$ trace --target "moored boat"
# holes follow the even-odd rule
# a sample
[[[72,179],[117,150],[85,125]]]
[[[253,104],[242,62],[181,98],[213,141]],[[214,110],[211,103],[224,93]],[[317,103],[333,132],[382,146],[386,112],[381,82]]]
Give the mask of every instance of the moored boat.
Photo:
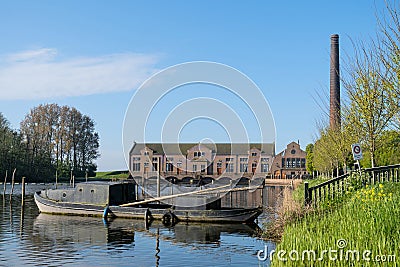
[[[161,204],[153,202],[139,205],[134,205],[136,198],[135,187],[133,183],[123,182],[114,183],[112,182],[89,182],[78,184],[75,188],[63,189],[51,189],[35,192],[34,199],[41,213],[55,214],[89,216],[106,216],[110,214],[115,217],[139,219],[151,220],[155,219],[160,220],[167,224],[172,224],[179,221],[188,222],[232,223],[240,223],[253,222],[262,212],[262,208],[222,208],[220,198],[207,203],[206,198],[199,196],[190,196],[186,197],[185,201],[197,203],[195,207],[187,207],[170,204]],[[127,203],[134,203],[130,206],[126,206]]]

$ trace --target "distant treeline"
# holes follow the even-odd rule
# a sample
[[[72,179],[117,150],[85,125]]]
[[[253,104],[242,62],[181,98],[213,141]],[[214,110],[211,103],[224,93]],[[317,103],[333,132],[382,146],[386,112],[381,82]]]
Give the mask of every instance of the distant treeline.
[[[84,115],[75,108],[67,106],[60,106],[56,104],[47,104],[35,107],[28,113],[20,124],[20,130],[12,129],[7,119],[0,112],[0,175],[4,177],[7,170],[10,178],[13,169],[17,168],[16,177],[18,181],[23,176],[27,177],[29,182],[46,181],[54,181],[57,172],[58,177],[70,177],[71,173],[78,178],[86,175],[93,176],[97,168],[95,161],[99,156],[99,136],[95,129],[95,123],[90,117]]]

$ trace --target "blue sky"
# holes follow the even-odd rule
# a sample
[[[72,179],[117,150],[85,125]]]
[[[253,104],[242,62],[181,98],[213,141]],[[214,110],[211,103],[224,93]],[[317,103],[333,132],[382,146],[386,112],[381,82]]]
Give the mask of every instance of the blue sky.
[[[329,89],[329,62],[330,34],[339,33],[341,56],[352,53],[351,39],[366,39],[376,33],[375,12],[383,9],[383,1],[363,0],[356,1],[106,1],[0,1],[0,110],[10,121],[15,129],[31,107],[44,103],[54,103],[73,106],[94,119],[101,139],[101,158],[97,161],[99,170],[126,169],[121,143],[122,127],[125,111],[134,92],[150,75],[169,66],[190,61],[211,61],[226,64],[241,71],[254,81],[265,95],[275,119],[276,131],[276,152],[281,151],[289,142],[299,140],[303,148],[316,137],[316,121],[323,117],[323,111],[315,99]],[[186,128],[186,141],[200,137],[190,133],[203,126],[197,121]],[[211,125],[203,125],[210,130]]]

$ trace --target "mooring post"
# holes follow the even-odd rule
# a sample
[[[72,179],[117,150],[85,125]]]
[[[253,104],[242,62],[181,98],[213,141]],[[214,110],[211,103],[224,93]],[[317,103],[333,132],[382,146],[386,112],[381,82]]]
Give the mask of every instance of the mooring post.
[[[309,191],[309,183],[306,181],[304,184],[304,205],[307,206],[308,206],[311,201]]]
[[[6,189],[7,174],[7,170],[6,169],[5,179],[4,180],[3,195],[5,195]]]
[[[76,187],[75,186],[75,177],[73,174],[72,179],[72,188]]]
[[[21,197],[21,212],[23,212],[24,205],[25,189],[25,177],[22,177],[22,181],[21,184],[22,182]]]
[[[10,201],[11,203],[12,201],[12,197],[14,189],[15,181],[15,175],[16,169],[14,169],[13,172],[11,186]]]

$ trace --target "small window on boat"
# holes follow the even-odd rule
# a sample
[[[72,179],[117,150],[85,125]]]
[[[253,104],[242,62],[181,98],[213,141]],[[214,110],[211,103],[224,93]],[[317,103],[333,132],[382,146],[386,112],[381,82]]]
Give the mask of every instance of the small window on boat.
[[[94,189],[91,189],[91,193],[94,193]]]
[[[82,192],[82,188],[79,188],[79,192]]]
[[[65,197],[67,196],[66,192],[63,192],[62,197],[66,198]]]

